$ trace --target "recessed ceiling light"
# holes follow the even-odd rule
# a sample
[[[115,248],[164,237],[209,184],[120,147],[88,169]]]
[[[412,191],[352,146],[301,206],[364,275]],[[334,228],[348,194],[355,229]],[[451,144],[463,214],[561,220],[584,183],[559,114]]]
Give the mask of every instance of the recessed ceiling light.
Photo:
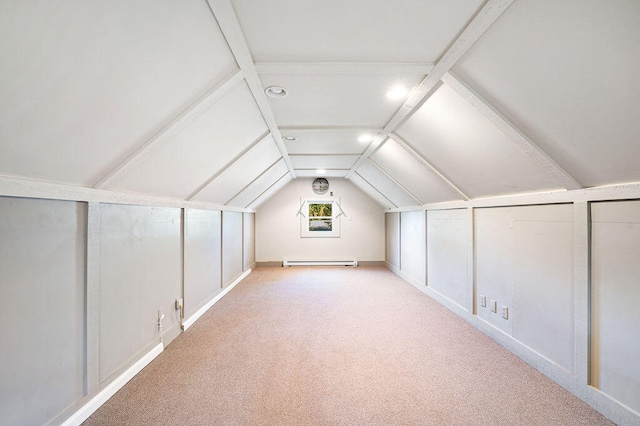
[[[322,175],[326,173],[326,170],[324,169],[318,169],[317,168],[316,173]]]
[[[386,93],[386,96],[391,99],[399,99],[403,97],[408,93],[408,89],[402,86],[397,86],[392,89]]]
[[[292,136],[285,136],[284,135],[283,140],[286,141],[292,142],[297,140],[297,138]]]
[[[269,86],[265,91],[266,94],[271,97],[277,98],[281,98],[287,96],[288,93],[286,89],[282,87],[276,86]]]
[[[362,143],[371,142],[373,138],[374,137],[370,134],[363,134],[359,136],[358,141]]]

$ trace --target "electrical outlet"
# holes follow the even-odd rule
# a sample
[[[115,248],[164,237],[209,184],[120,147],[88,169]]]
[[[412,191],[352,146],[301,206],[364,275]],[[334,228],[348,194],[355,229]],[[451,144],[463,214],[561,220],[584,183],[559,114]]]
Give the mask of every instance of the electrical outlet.
[[[492,299],[490,301],[490,306],[491,312],[496,313],[497,313],[497,304],[496,300]]]
[[[481,307],[486,307],[486,296],[484,295],[479,295],[479,303]]]
[[[181,298],[177,299],[175,299],[175,309],[177,310],[182,308],[183,306],[183,299]]]
[[[504,305],[502,305],[502,318],[508,320],[509,315],[508,312],[508,307]]]

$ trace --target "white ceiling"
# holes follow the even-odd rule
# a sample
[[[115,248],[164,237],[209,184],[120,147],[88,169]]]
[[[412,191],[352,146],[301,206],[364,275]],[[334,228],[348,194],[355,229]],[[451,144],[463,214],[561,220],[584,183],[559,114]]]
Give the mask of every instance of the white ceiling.
[[[68,0],[63,7],[45,2],[0,2],[0,176],[4,176],[254,208],[296,177],[346,178],[387,208],[532,192],[567,189],[640,181],[640,86],[634,80],[640,73],[640,3],[636,0],[459,0],[365,0],[306,2],[295,0],[187,0],[179,2],[148,0],[120,3]],[[289,96],[277,99],[265,96],[264,89],[272,85],[286,87]],[[388,99],[385,94],[398,84],[414,91],[396,99]]]

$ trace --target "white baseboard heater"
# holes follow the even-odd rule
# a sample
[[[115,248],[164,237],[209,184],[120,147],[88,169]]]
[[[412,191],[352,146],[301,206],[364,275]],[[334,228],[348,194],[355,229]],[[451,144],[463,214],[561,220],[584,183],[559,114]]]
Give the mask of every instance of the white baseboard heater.
[[[345,261],[306,261],[284,260],[283,263],[283,267],[300,266],[350,266],[357,267],[358,265],[357,260]]]

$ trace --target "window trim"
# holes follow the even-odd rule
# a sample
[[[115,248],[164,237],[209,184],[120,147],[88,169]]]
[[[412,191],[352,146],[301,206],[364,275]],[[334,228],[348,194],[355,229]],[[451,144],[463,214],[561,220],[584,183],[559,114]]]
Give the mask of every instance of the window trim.
[[[340,238],[340,216],[344,214],[337,199],[308,198],[302,200],[300,210],[299,208],[300,222],[300,230],[302,238]],[[317,230],[319,231],[313,231],[309,229],[309,204],[332,204],[331,227],[331,231]]]

